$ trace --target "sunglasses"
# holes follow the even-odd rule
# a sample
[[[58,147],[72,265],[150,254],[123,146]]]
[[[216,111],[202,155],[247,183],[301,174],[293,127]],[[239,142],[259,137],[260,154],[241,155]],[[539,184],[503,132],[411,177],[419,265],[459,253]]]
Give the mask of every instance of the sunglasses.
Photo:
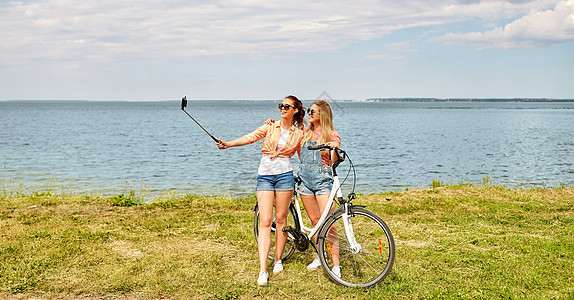
[[[310,116],[315,114],[319,114],[319,112],[309,108],[310,109],[307,109],[308,116],[309,114]]]
[[[287,110],[291,108],[295,109],[295,107],[288,104],[279,104],[278,107],[279,109],[283,109]]]

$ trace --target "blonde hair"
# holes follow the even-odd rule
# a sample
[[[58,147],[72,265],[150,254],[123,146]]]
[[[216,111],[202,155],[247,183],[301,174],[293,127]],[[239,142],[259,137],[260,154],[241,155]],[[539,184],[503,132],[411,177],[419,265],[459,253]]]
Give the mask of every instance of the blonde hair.
[[[322,133],[318,141],[318,144],[324,144],[331,141],[331,134],[334,129],[333,124],[333,116],[332,111],[330,106],[327,101],[321,100],[316,100],[313,104],[319,108],[319,114],[320,126],[322,130]],[[301,144],[303,145],[307,142],[311,140],[313,136],[315,128],[313,123],[309,123],[309,125],[306,129]]]

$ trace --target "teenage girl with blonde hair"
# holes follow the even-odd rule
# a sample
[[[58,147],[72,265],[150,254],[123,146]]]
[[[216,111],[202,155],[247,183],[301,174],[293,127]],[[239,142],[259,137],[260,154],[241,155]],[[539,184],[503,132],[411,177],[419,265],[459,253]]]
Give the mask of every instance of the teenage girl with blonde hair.
[[[306,211],[312,223],[313,227],[315,227],[325,209],[333,210],[333,207],[326,208],[333,183],[333,178],[331,164],[335,162],[336,157],[334,151],[324,151],[308,150],[306,146],[312,146],[320,144],[326,144],[336,148],[340,147],[341,140],[338,132],[334,129],[333,122],[333,115],[330,105],[325,101],[319,100],[314,102],[310,109],[307,111],[309,116],[308,120],[309,124],[304,130],[303,138],[301,142],[300,163],[298,174],[301,181],[298,191]],[[331,250],[334,267],[333,272],[340,277],[339,254],[339,246],[338,239],[334,240],[331,246]],[[313,270],[318,269],[321,265],[318,257],[306,268]],[[328,234],[337,236],[336,228],[332,228]]]

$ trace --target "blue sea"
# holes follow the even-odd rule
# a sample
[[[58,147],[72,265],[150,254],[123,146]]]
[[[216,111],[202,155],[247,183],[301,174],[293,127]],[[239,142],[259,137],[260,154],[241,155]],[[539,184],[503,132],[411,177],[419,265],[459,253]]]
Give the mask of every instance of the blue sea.
[[[113,195],[133,191],[148,198],[171,194],[187,193],[242,196],[254,193],[261,142],[247,146],[222,150],[180,109],[180,101],[141,102],[93,101],[0,101],[0,194],[52,191],[59,193]],[[371,193],[429,187],[436,181],[446,184],[489,182],[516,188],[574,186],[574,102],[396,101],[332,101],[335,127],[341,135],[342,145],[356,167],[356,192]],[[229,141],[252,131],[269,118],[279,119],[278,101],[207,101],[189,100],[187,111],[217,138]],[[348,162],[341,165],[339,173],[343,180],[351,167]],[[352,170],[344,188],[351,188]],[[295,155],[291,161],[297,170],[298,159]],[[304,101],[307,108],[313,101]]]

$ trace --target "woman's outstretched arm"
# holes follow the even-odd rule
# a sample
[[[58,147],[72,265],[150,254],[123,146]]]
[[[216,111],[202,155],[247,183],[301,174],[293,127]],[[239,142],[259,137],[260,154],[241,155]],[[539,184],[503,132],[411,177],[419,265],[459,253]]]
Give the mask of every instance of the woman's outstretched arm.
[[[251,143],[249,139],[245,136],[236,139],[229,142],[226,142],[220,139],[218,141],[220,142],[217,144],[219,149],[224,149],[246,145]]]

